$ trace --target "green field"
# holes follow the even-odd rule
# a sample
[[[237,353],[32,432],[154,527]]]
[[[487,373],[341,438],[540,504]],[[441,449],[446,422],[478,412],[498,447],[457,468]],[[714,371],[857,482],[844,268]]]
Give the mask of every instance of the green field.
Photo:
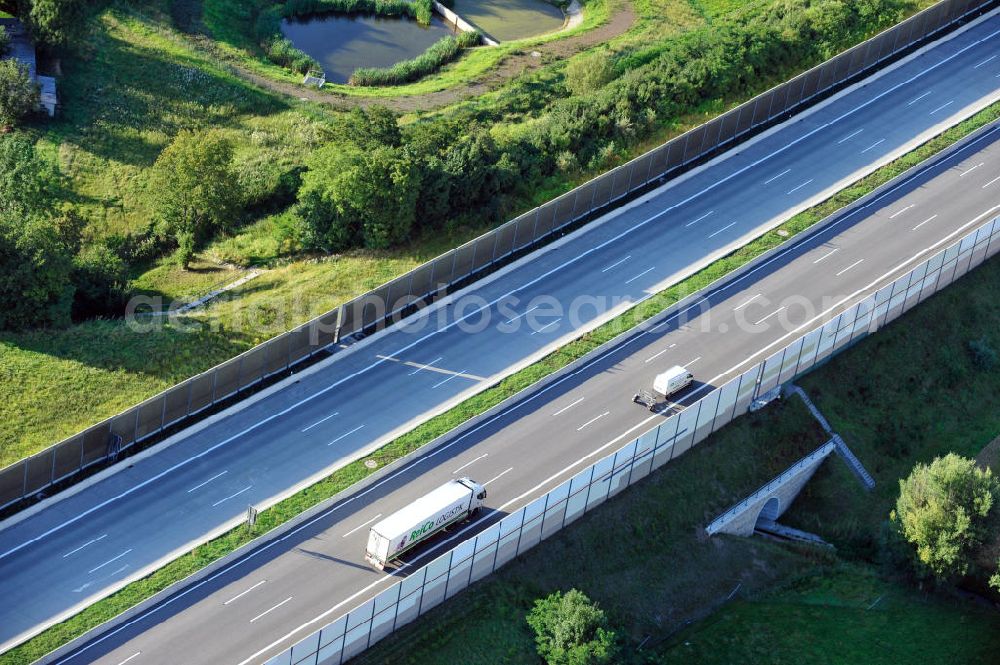
[[[358,660],[364,663],[533,662],[531,636],[523,619],[533,600],[556,589],[580,588],[600,604],[623,634],[624,662],[704,663],[989,663],[1000,648],[1000,614],[993,607],[944,592],[918,591],[899,562],[891,562],[879,535],[898,492],[898,482],[917,463],[951,451],[974,457],[1000,432],[1000,369],[977,370],[965,345],[972,338],[999,344],[1000,303],[994,296],[1000,277],[1000,263],[993,260],[800,381],[877,480],[875,493],[867,494],[836,455],[826,462],[782,521],[819,534],[837,547],[836,552],[753,539],[699,537],[698,530],[727,505],[772,476],[821,439],[797,400],[739,419],[701,445],[483,582],[381,643]],[[685,625],[718,607],[739,582],[734,602],[691,626]]]

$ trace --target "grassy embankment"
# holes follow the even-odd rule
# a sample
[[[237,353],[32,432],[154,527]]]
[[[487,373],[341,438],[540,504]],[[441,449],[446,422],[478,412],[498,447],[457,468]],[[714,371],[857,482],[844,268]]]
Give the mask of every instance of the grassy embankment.
[[[688,279],[648,300],[633,311],[619,317],[478,395],[395,440],[371,456],[381,467],[417,448],[595,348],[637,321],[650,317],[686,295],[703,287],[784,240],[778,230],[794,235],[979,127],[1000,117],[1000,107],[998,103],[911,153],[892,163],[821,204],[796,216],[777,229]],[[194,572],[261,534],[285,522],[313,505],[341,491],[370,473],[360,459],[294,496],[262,512],[254,530],[238,528],[182,556],[151,575],[96,603],[74,617],[46,631],[0,659],[0,663],[27,663],[35,659]]]
[[[782,521],[820,534],[838,548],[834,551],[726,537],[705,540],[697,531],[732,500],[766,480],[812,445],[800,400],[738,420],[689,453],[486,580],[358,658],[358,663],[534,663],[531,635],[523,619],[533,600],[554,590],[581,589],[601,605],[623,633],[624,652],[618,663],[923,663],[948,664],[993,662],[1000,646],[1000,611],[946,592],[925,593],[912,586],[905,571],[888,566],[879,542],[884,524],[898,494],[898,483],[915,465],[951,451],[974,457],[1000,432],[1000,368],[978,369],[966,344],[985,337],[992,346],[1000,345],[1000,305],[994,295],[1000,279],[1000,262],[992,261],[800,381],[878,481],[875,491],[867,494],[836,455],[826,462]],[[739,582],[734,601],[696,624],[684,625],[721,604]]]
[[[144,335],[132,334],[121,321],[90,321],[65,330],[0,335],[0,362],[5,370],[0,409],[0,465],[11,463],[329,309],[486,230],[480,220],[461,220],[447,230],[390,251],[354,251],[322,261],[300,259],[279,230],[288,225],[287,213],[266,216],[205,248],[195,271],[183,272],[166,259],[136,277],[137,288],[169,299],[203,293],[239,275],[216,261],[274,266],[273,270],[230,294],[234,299],[213,305],[189,318],[201,332],[189,335],[172,326]],[[71,199],[88,222],[87,237],[99,238],[143,229],[150,221],[152,196],[147,183],[149,166],[180,127],[218,125],[232,135],[238,147],[237,160],[249,180],[277,165],[286,170],[302,164],[306,155],[325,140],[327,128],[338,114],[315,106],[263,93],[249,86],[171,27],[165,1],[157,0],[140,7],[119,4],[101,13],[78,57],[64,60],[66,75],[62,90],[66,111],[54,124],[38,129],[42,151],[58,162],[67,176]],[[688,0],[644,0],[635,4],[640,17],[630,34],[647,43],[658,29],[666,40],[706,22]],[[667,120],[643,142],[623,152],[623,158],[658,143],[740,102],[736,98],[707,101],[694,114]],[[533,206],[596,174],[590,170],[560,172],[522,191],[512,212]],[[560,76],[558,63],[517,84],[520,94],[534,95],[533,82],[547,91]],[[463,104],[485,109],[502,103],[503,91]]]

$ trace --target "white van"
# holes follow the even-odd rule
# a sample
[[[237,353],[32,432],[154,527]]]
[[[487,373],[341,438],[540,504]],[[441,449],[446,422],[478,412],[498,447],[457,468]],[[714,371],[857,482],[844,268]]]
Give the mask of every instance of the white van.
[[[653,382],[653,387],[655,391],[664,397],[668,397],[691,384],[694,376],[685,368],[681,366],[674,366],[662,373],[657,375]]]

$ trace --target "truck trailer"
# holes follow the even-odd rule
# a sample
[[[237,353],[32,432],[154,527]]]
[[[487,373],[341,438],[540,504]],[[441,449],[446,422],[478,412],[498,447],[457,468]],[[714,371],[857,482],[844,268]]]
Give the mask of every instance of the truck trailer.
[[[483,486],[468,478],[452,480],[375,524],[370,529],[365,558],[372,565],[381,570],[389,563],[434,534],[473,515],[485,504],[486,491]]]

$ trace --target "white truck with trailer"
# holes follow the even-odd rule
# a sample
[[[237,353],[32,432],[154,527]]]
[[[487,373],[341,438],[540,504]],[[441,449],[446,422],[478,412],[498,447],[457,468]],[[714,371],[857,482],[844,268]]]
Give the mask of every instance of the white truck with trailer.
[[[389,563],[434,534],[475,514],[485,503],[486,491],[483,486],[468,478],[461,478],[450,481],[382,520],[371,527],[365,557],[370,564],[381,570]]]
[[[690,385],[693,380],[693,374],[682,366],[673,366],[655,377],[653,383],[654,394],[646,390],[641,390],[633,396],[633,402],[640,404],[655,412],[662,409],[667,403],[660,401],[659,397],[666,399]]]

